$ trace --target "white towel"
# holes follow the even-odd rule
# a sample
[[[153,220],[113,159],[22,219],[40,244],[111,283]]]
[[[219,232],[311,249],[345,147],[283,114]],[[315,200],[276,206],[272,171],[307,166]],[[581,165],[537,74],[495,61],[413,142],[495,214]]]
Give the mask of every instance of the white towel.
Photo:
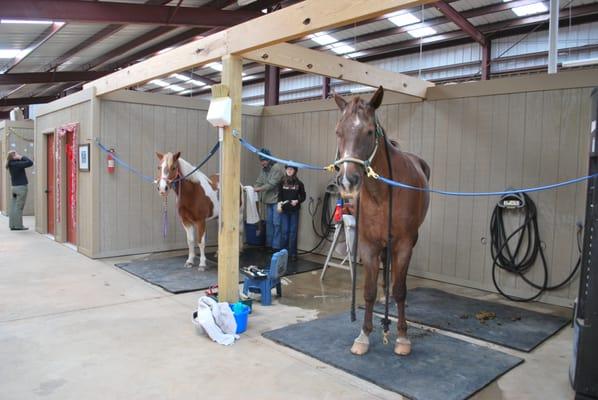
[[[252,186],[245,186],[244,191],[246,195],[246,200],[245,204],[246,210],[245,214],[246,216],[246,222],[249,224],[254,224],[260,221],[259,214],[257,209],[258,195]]]
[[[227,302],[217,303],[214,299],[204,296],[199,298],[198,303],[197,322],[212,340],[220,344],[227,345],[231,345],[239,336],[235,334],[236,328],[236,322],[232,311]]]

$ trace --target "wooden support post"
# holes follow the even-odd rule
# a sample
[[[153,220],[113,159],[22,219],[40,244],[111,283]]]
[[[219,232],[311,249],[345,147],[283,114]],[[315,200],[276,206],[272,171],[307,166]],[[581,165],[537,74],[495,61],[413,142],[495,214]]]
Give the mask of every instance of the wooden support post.
[[[218,270],[219,302],[225,301],[231,303],[238,301],[239,297],[239,245],[240,201],[240,144],[233,134],[241,134],[241,128],[242,59],[238,56],[228,55],[222,57],[222,84],[229,87],[229,95],[232,100],[232,112],[231,125],[225,128],[223,140],[221,144],[220,189],[221,213],[219,223],[218,258]]]

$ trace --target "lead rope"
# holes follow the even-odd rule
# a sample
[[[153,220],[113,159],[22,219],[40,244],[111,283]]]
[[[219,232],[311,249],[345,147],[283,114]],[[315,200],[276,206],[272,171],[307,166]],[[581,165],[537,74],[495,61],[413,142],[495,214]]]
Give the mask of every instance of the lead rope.
[[[353,245],[353,252],[352,256],[353,260],[352,265],[352,287],[351,310],[351,322],[355,322],[356,318],[355,306],[356,300],[356,285],[357,277],[356,275],[357,271],[356,267],[358,256],[357,258],[358,246],[359,231],[358,229],[359,225],[360,203],[359,199],[359,195],[357,195],[356,200],[356,207],[355,230],[355,237]]]
[[[162,231],[163,235],[163,238],[166,239],[168,231],[168,227],[167,210],[168,206],[167,201],[167,196],[164,196],[163,205],[163,227]]]
[[[388,224],[388,232],[384,270],[385,296],[385,310],[384,317],[381,322],[383,329],[383,344],[387,345],[389,342],[388,338],[389,334],[390,320],[388,316],[389,314],[389,294],[390,280],[392,233],[392,221],[393,199],[393,191],[394,187],[390,186],[389,189],[389,201]],[[389,172],[389,176],[392,181],[393,178],[392,169],[388,145],[388,142],[384,133],[376,117],[376,134],[383,138]]]

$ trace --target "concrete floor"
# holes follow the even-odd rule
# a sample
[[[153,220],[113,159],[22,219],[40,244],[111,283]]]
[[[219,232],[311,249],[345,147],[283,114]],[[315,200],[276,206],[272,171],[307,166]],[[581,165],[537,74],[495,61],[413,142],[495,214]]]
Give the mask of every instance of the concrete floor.
[[[13,232],[8,230],[6,217],[0,217],[0,370],[0,399],[47,399],[234,399],[398,399],[402,397],[261,337],[263,331],[337,312],[348,311],[350,301],[348,271],[330,269],[323,284],[319,280],[319,271],[289,277],[283,290],[284,296],[271,307],[256,306],[247,331],[237,343],[230,347],[219,346],[196,332],[191,322],[191,314],[201,293],[172,295],[113,266],[114,260],[91,260],[33,231]],[[473,399],[574,399],[566,375],[571,356],[571,328],[566,328],[528,355],[494,345],[482,344],[525,358],[525,363],[508,373],[474,396]],[[470,296],[498,300],[495,294],[414,278],[409,280],[409,287],[428,286]],[[569,309],[533,304],[535,310],[570,314]],[[28,217],[25,224],[32,229],[33,219]]]

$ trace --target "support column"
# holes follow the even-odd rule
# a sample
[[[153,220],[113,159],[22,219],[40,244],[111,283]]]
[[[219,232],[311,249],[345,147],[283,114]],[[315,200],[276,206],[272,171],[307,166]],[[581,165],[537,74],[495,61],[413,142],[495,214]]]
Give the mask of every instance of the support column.
[[[558,45],[558,35],[559,13],[559,0],[550,0],[550,7],[549,30],[549,41],[548,64],[548,73],[550,74],[557,73]]]
[[[327,99],[330,93],[330,88],[331,90],[330,84],[331,86],[331,81],[330,77],[323,77],[322,92],[322,97],[323,99]]]
[[[488,40],[484,46],[482,46],[482,50],[481,73],[481,80],[486,80],[490,79],[491,65],[491,42]]]
[[[275,66],[267,65],[265,67],[265,88],[264,105],[266,106],[279,105],[280,81],[280,68]]]
[[[231,55],[227,55],[222,58],[223,69],[222,74],[222,84],[229,87],[229,95],[232,100],[232,111],[231,126],[224,128],[224,135],[220,150],[221,154],[220,179],[220,190],[221,212],[219,221],[218,254],[218,271],[219,301],[233,303],[239,300],[239,289],[238,285],[239,271],[240,176],[240,144],[237,139],[233,137],[233,132],[241,134],[241,114],[242,74],[242,57]]]

